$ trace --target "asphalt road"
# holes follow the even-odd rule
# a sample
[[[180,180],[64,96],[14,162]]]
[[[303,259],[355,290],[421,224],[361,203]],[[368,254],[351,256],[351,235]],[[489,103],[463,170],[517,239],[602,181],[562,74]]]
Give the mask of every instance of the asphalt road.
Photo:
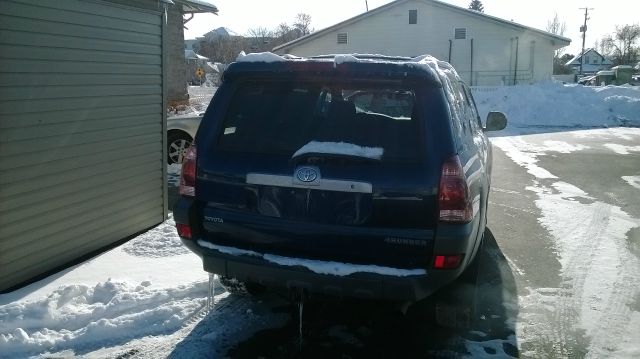
[[[640,190],[622,178],[628,176],[640,177],[640,131],[636,129],[602,130],[542,133],[532,135],[494,139],[494,163],[485,246],[481,262],[478,313],[469,329],[459,330],[441,329],[427,321],[405,316],[387,305],[351,301],[307,303],[303,316],[303,344],[300,350],[297,334],[299,330],[297,318],[293,314],[285,327],[261,331],[233,347],[227,354],[233,357],[342,357],[454,357],[470,355],[474,357],[599,357],[640,355],[640,269]],[[176,348],[182,350],[191,342],[188,335]],[[274,310],[295,312],[294,308],[273,305]],[[216,325],[203,319],[201,326]]]

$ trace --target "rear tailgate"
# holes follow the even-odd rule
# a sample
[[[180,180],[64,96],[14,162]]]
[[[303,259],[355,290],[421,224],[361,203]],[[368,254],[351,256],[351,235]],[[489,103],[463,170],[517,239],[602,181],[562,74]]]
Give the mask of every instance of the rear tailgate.
[[[205,239],[217,244],[285,256],[406,268],[426,267],[430,262],[437,217],[437,194],[440,164],[424,120],[425,112],[437,116],[439,108],[428,108],[428,101],[418,101],[429,90],[406,87],[403,83],[377,86],[350,81],[337,93],[336,78],[331,83],[332,88],[317,80],[291,82],[247,81],[219,90],[218,105],[229,109],[223,114],[208,111],[197,140],[199,152],[196,190]],[[364,91],[389,91],[394,116],[385,115],[378,104],[375,113],[368,111],[366,103],[355,106],[349,97]],[[408,116],[398,109],[398,101],[405,101],[408,93],[413,99]],[[335,147],[348,150],[335,152]]]

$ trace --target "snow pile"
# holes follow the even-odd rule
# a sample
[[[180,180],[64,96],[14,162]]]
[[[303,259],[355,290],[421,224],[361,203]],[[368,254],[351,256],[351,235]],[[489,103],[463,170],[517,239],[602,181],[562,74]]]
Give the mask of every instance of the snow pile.
[[[365,265],[335,262],[286,257],[272,254],[261,254],[253,251],[224,246],[216,245],[202,240],[198,240],[198,244],[203,247],[216,250],[222,253],[239,256],[240,255],[259,257],[269,262],[285,266],[299,266],[304,267],[316,273],[339,276],[347,276],[356,273],[373,273],[377,274],[402,277],[416,275],[426,275],[425,269],[402,269],[372,265]]]
[[[327,142],[311,141],[299,149],[293,154],[292,158],[294,158],[308,153],[312,154],[317,153],[343,155],[358,157],[369,158],[377,160],[381,159],[385,149],[378,147],[366,147],[348,143],[340,142]]]
[[[200,258],[180,246],[173,219],[169,219],[150,231],[123,245],[86,262],[10,293],[0,295],[0,358],[24,357],[46,352],[72,351],[72,355],[86,353],[105,346],[118,345],[140,337],[171,333],[184,326],[194,315],[205,307],[208,290],[207,275],[202,270]]]
[[[288,61],[284,57],[270,52],[252,53],[247,54],[243,51],[236,57],[236,62],[262,62],[266,63],[279,62]]]
[[[334,58],[334,64],[337,65],[348,62],[358,62],[358,60],[355,56],[346,54],[336,54]]]
[[[132,240],[122,247],[123,251],[131,255],[136,256],[150,258],[169,257],[179,255],[189,254],[190,252],[182,243],[173,225],[160,225],[139,236]]]
[[[508,128],[498,133],[520,133],[535,132],[535,128],[546,127],[573,128],[608,127],[613,126],[640,126],[640,87],[611,86],[603,87],[587,87],[580,85],[565,85],[553,82],[546,82],[533,85],[510,86],[486,88],[479,87],[472,90],[483,122],[489,111],[500,111],[505,113],[508,119]]]
[[[203,307],[206,301],[207,283],[197,282],[165,289],[149,289],[151,282],[130,283],[121,281],[109,280],[92,286],[84,285],[68,285],[59,287],[46,297],[32,302],[16,302],[0,307],[0,348],[2,355],[37,353],[53,349],[57,350],[72,349],[80,352],[86,345],[98,342],[115,341],[139,336],[166,333],[177,329],[195,312]]]

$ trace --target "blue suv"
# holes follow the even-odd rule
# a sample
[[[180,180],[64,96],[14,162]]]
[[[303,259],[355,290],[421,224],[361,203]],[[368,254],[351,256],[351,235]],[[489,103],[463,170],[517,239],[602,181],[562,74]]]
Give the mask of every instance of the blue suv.
[[[486,224],[492,154],[485,131],[504,129],[507,119],[499,112],[490,113],[483,127],[470,91],[450,65],[427,55],[415,58],[356,55],[336,55],[313,58],[282,57],[272,54],[249,54],[230,65],[224,74],[223,82],[204,115],[200,128],[183,164],[179,199],[174,208],[174,220],[184,244],[202,258],[205,271],[253,285],[277,288],[302,288],[310,293],[415,302],[424,298],[466,273],[477,271],[474,260],[482,242]]]

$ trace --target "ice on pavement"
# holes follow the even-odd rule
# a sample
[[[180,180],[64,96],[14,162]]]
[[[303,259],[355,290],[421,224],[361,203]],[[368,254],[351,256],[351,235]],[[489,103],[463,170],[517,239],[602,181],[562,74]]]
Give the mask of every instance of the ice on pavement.
[[[588,193],[573,184],[555,180],[557,176],[538,165],[538,158],[551,152],[549,141],[538,142],[526,136],[492,138],[492,143],[501,149],[516,163],[523,167],[535,177],[534,185],[526,188],[536,193],[538,198],[535,203],[541,212],[538,222],[550,233],[561,268],[560,274],[565,286],[557,289],[532,289],[530,294],[520,298],[521,308],[529,308],[521,313],[518,323],[520,344],[536,341],[542,334],[554,339],[556,334],[543,332],[553,330],[547,325],[548,318],[538,312],[562,313],[563,321],[571,321],[570,313],[575,313],[577,323],[589,339],[587,357],[597,358],[611,356],[613,352],[622,357],[627,357],[626,351],[636,352],[629,344],[640,342],[640,316],[632,308],[636,305],[633,301],[640,293],[637,285],[640,281],[640,260],[628,250],[627,233],[633,228],[640,227],[640,219],[632,217],[621,208],[595,199]],[[539,308],[537,313],[531,308]],[[592,130],[606,132],[610,130]]]
[[[622,179],[625,181],[630,185],[635,188],[640,189],[640,175],[638,176],[622,176]]]
[[[640,146],[629,146],[618,144],[610,143],[606,143],[608,144],[604,144],[604,146],[616,153],[619,154],[623,155],[627,155],[633,152],[640,152]]]

